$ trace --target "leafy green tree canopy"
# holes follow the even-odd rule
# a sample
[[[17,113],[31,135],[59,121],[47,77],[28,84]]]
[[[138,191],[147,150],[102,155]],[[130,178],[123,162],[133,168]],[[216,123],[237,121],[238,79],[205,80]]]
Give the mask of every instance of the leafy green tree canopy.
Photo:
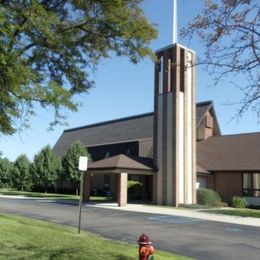
[[[21,154],[23,155],[18,156],[14,163],[13,171],[12,172],[12,179],[14,187],[23,191],[25,187],[31,183],[30,166],[30,162],[26,155],[25,154]]]
[[[45,189],[46,194],[47,193],[48,187],[52,184],[56,182],[61,169],[61,164],[59,160],[55,154],[53,152],[50,146],[49,145],[45,147],[39,152],[39,153],[35,155],[34,160],[32,164],[31,169],[33,177],[34,184],[38,185],[42,185]]]
[[[74,143],[66,150],[66,151],[62,159],[62,166],[63,176],[69,181],[73,184],[76,185],[76,194],[78,194],[78,190],[80,185],[81,176],[79,171],[78,168],[79,157],[82,156],[87,156],[89,161],[91,161],[91,158],[86,149],[84,144],[78,141]]]
[[[235,101],[238,105],[239,109],[236,116],[241,116],[244,112],[250,108],[260,116],[260,23],[260,9],[259,0],[205,0],[205,8],[187,27],[183,29],[181,33],[183,37],[190,38],[196,35],[204,46],[204,56],[197,63],[202,64],[209,73],[214,76],[214,82],[216,86],[221,80],[226,80],[226,76],[229,76],[229,84],[232,83],[241,90],[241,100]]]
[[[11,187],[12,182],[11,178],[12,174],[11,176],[13,166],[12,162],[8,161],[10,160],[6,158],[0,158],[0,187]]]
[[[18,128],[29,125],[29,117],[35,113],[35,104],[39,104],[43,107],[50,107],[54,109],[54,120],[50,123],[51,127],[58,123],[64,123],[64,108],[75,112],[79,106],[72,97],[77,94],[86,93],[93,84],[87,71],[93,70],[102,58],[107,58],[112,52],[129,57],[134,64],[144,57],[153,55],[149,47],[149,42],[157,36],[156,30],[146,19],[140,6],[142,0],[32,0],[28,1],[0,0],[0,85],[1,89],[0,104],[0,134],[13,134]]]

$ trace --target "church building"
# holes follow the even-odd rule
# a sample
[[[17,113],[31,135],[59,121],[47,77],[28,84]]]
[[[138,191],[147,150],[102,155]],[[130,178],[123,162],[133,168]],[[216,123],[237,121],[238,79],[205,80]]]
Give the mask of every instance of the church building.
[[[136,180],[142,183],[141,199],[160,205],[178,206],[182,204],[196,204],[196,189],[201,188],[208,188],[217,191],[225,202],[229,202],[233,196],[244,196],[250,205],[260,205],[260,133],[249,133],[233,135],[222,135],[212,101],[207,101],[196,104],[196,59],[195,52],[177,43],[156,51],[157,61],[155,65],[154,88],[154,108],[153,112],[65,130],[52,149],[58,156],[62,156],[67,148],[73,143],[77,141],[84,143],[93,160],[89,165],[84,182],[84,200],[88,201],[91,190],[104,190],[118,199],[119,207],[127,204],[127,180]]]

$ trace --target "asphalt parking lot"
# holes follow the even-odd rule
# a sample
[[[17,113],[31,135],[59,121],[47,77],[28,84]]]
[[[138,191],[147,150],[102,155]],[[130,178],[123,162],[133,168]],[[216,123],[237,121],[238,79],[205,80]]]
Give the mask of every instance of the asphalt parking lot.
[[[259,242],[260,232],[260,228],[256,227],[211,221],[189,217],[160,214],[116,210],[107,208],[103,208],[84,206],[82,212],[82,229],[99,234],[105,237],[121,241],[126,241],[131,243],[135,243],[142,232],[146,233],[150,238],[156,248],[200,259],[232,260],[235,259],[260,260],[260,246]],[[35,200],[25,200],[0,198],[0,213],[12,213],[76,227],[78,222],[78,205],[64,204],[53,201]]]

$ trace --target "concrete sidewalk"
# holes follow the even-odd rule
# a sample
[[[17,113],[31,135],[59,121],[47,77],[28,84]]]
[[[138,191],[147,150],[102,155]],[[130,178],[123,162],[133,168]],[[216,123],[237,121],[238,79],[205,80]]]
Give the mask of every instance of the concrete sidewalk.
[[[202,212],[202,209],[180,209],[165,207],[147,205],[137,204],[127,204],[127,206],[122,207],[118,207],[118,203],[100,203],[96,204],[88,203],[84,206],[91,207],[95,207],[106,208],[115,210],[128,211],[136,212],[149,213],[159,215],[166,215],[182,217],[194,218],[212,221],[228,223],[243,225],[251,226],[260,227],[260,218],[242,217],[217,214]]]

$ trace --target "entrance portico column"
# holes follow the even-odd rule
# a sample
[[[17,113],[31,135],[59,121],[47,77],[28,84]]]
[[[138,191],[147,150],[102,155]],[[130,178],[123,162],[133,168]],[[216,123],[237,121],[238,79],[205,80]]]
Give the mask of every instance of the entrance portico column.
[[[127,204],[127,186],[128,174],[123,172],[122,172],[118,174],[118,205],[119,207],[128,205]]]

